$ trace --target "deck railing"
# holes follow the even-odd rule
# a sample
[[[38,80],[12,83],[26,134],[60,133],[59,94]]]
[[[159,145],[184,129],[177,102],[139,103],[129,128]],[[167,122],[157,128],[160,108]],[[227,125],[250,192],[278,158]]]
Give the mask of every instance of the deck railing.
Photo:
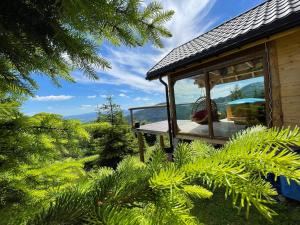
[[[158,105],[148,106],[134,107],[127,109],[130,111],[130,115],[131,123],[132,128],[135,128],[134,119],[134,115],[133,111],[138,110],[148,109],[155,108],[166,108],[166,104],[162,104],[164,105]]]
[[[134,115],[133,111],[138,110],[148,109],[157,108],[166,108],[167,106],[166,104],[162,104],[160,105],[145,106],[137,107],[133,107],[128,109],[130,113],[130,117],[131,123],[132,128],[135,128],[134,119]],[[191,105],[196,104],[194,103],[179,103],[181,104],[176,104],[176,106]]]

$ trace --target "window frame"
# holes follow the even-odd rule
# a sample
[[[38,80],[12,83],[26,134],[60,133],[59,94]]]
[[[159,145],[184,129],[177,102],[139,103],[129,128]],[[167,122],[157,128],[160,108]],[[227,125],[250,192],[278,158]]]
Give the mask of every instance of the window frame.
[[[199,68],[188,72],[184,72],[185,70],[178,74],[172,77],[172,75],[168,75],[169,91],[170,96],[171,118],[173,134],[174,137],[182,136],[199,138],[219,140],[227,140],[231,137],[222,137],[214,135],[212,118],[211,101],[211,91],[209,86],[210,82],[209,72],[227,67],[259,58],[262,59],[263,65],[262,71],[264,79],[264,89],[266,104],[266,122],[270,128],[272,121],[272,114],[271,116],[272,106],[270,100],[271,90],[270,81],[269,67],[266,53],[262,47],[258,51],[257,48],[254,52],[241,54],[237,56],[234,55],[224,60],[213,61]],[[209,135],[202,135],[192,134],[180,132],[177,122],[176,109],[176,103],[174,87],[177,81],[192,77],[199,74],[205,74],[205,87],[206,97],[209,108],[209,116],[208,121]]]

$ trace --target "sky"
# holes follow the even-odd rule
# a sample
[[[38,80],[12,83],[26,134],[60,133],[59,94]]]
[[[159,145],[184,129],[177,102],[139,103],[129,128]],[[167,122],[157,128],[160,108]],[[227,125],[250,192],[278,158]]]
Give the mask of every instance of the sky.
[[[263,0],[160,0],[165,9],[172,9],[176,12],[171,21],[165,25],[172,32],[173,38],[163,39],[164,47],[163,49],[154,48],[150,43],[142,47],[134,48],[122,47],[115,47],[105,42],[101,47],[101,55],[111,63],[112,69],[104,71],[101,70],[97,71],[100,79],[96,81],[90,80],[79,71],[73,71],[72,74],[77,83],[62,81],[60,87],[55,86],[49,78],[37,74],[33,74],[33,78],[39,83],[39,89],[35,92],[36,96],[27,100],[22,107],[22,111],[28,115],[33,115],[40,112],[45,112],[61,114],[65,116],[70,115],[77,115],[96,111],[96,106],[104,103],[107,96],[112,96],[115,102],[125,110],[131,107],[140,106],[152,105],[165,102],[164,87],[157,81],[149,81],[145,80],[145,75],[149,69],[174,48],[194,38],[228,20],[242,13],[263,2]]]

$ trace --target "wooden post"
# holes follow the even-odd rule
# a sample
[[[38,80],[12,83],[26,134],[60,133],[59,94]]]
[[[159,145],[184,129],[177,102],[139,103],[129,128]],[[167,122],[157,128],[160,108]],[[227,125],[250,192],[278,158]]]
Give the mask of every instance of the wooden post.
[[[160,135],[159,138],[160,146],[163,151],[165,147],[164,140],[164,139],[163,135]]]
[[[269,54],[270,74],[264,78],[269,77],[271,78],[272,100],[272,125],[281,128],[283,125],[283,114],[281,100],[281,87],[279,75],[278,60],[278,59],[275,40],[267,44],[267,48],[268,46]],[[267,92],[264,93],[267,94]]]
[[[131,124],[132,128],[134,128],[134,124],[133,115],[133,110],[131,109],[129,109],[130,111]]]
[[[171,119],[173,130],[173,137],[175,137],[179,130],[179,128],[177,122],[176,108],[175,97],[174,88],[175,82],[170,78],[172,77],[168,76],[169,97],[170,109],[171,115]]]
[[[144,155],[145,147],[144,140],[143,136],[141,132],[137,132],[138,144],[139,148],[140,160],[142,162],[144,162]]]
[[[206,103],[208,110],[208,123],[209,133],[209,137],[212,138],[214,137],[213,127],[212,112],[211,98],[210,93],[210,87],[209,78],[209,74],[207,71],[205,74],[205,82],[206,98]]]
[[[272,90],[270,90],[271,80],[270,68],[269,61],[269,49],[267,43],[265,43],[265,51],[263,57],[263,63],[264,81],[264,86],[266,105],[265,109],[266,111],[266,119],[267,127],[272,127],[272,122],[273,124],[271,112],[272,108],[272,98],[271,93],[272,95]]]

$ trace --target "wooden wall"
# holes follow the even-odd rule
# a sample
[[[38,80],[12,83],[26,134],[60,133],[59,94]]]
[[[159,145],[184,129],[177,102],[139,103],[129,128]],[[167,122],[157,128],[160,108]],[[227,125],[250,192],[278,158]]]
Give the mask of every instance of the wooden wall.
[[[278,39],[274,41],[276,49],[277,54],[277,58],[279,79],[280,85],[278,89],[273,89],[273,91],[280,91],[281,98],[282,112],[282,121],[284,126],[293,126],[297,125],[300,126],[300,31],[299,31],[291,35]]]

